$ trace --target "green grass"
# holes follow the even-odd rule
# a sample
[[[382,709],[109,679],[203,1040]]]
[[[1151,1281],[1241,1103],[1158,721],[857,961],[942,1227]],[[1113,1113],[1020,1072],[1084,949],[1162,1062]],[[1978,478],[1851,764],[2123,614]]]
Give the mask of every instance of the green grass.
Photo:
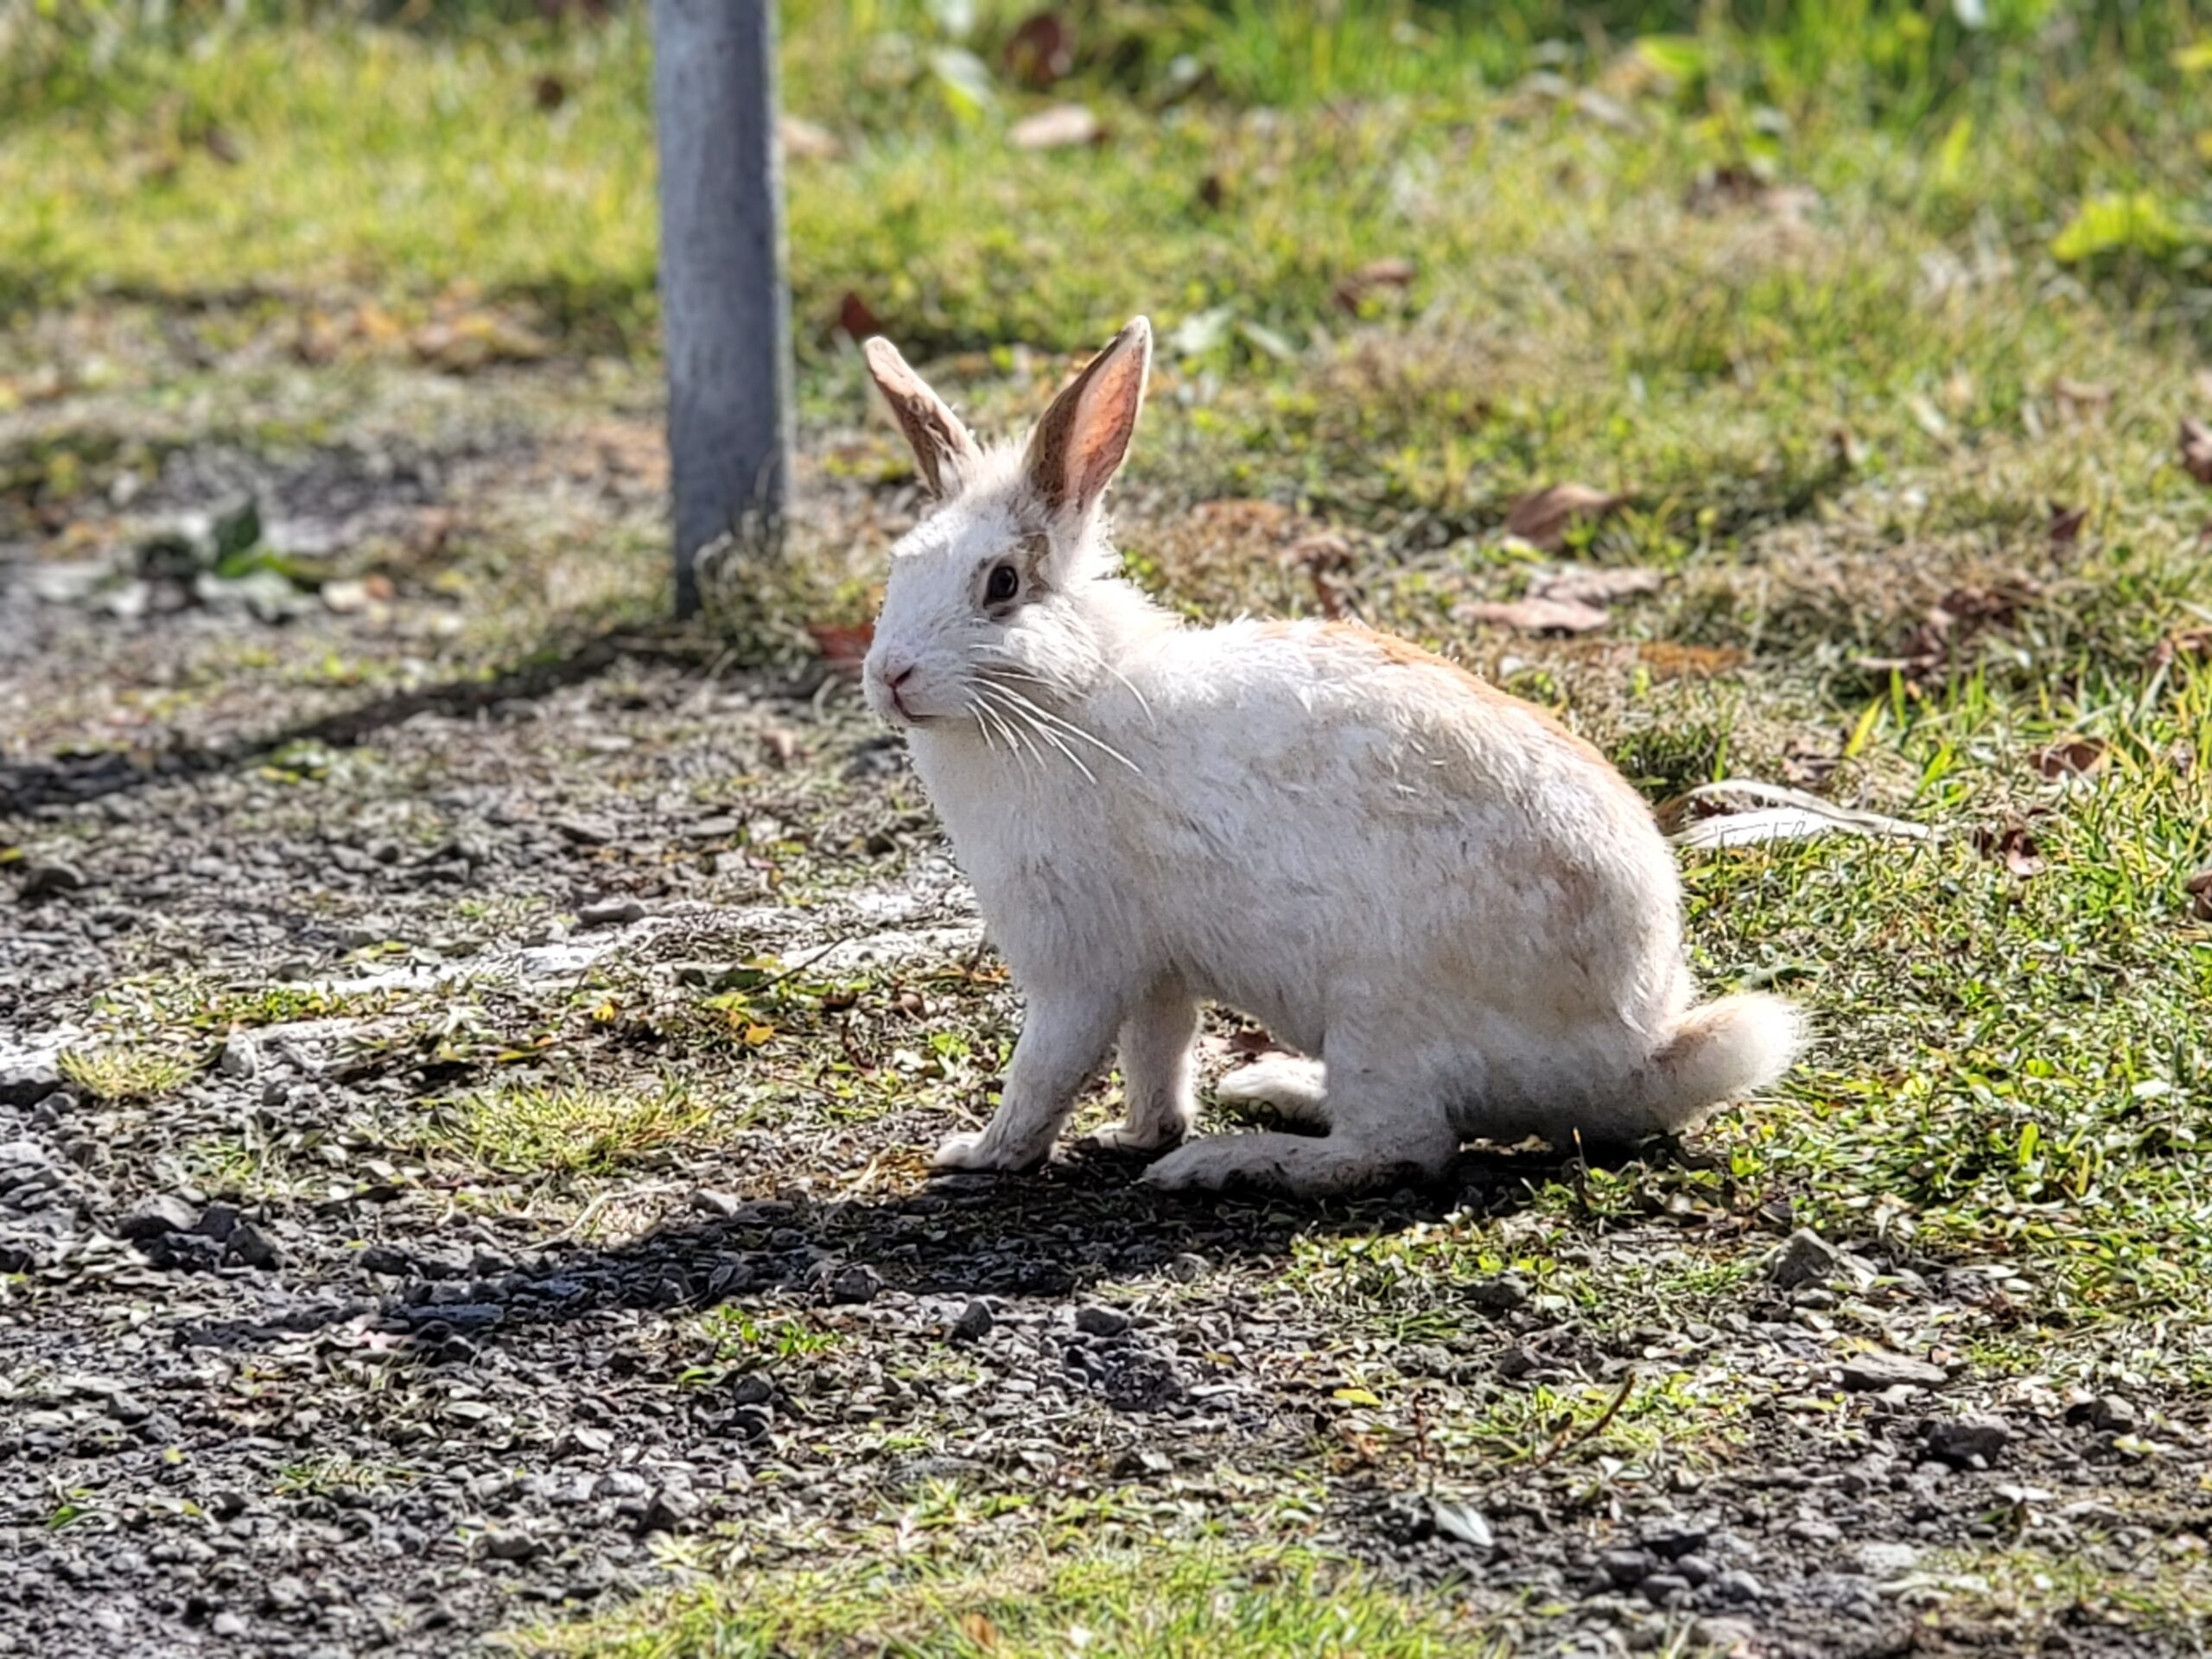
[[[1433,1609],[1387,1592],[1351,1567],[1303,1552],[1173,1545],[1147,1548],[1076,1548],[1015,1555],[988,1564],[931,1557],[901,1565],[853,1563],[825,1572],[770,1572],[699,1586],[592,1624],[519,1637],[514,1644],[525,1653],[610,1659],[768,1659],[773,1655],[891,1653],[926,1659],[1038,1659],[1074,1652],[1114,1659],[1441,1659],[1443,1656],[1503,1654],[1505,1645]]]
[[[510,1176],[601,1174],[639,1164],[729,1119],[716,1102],[680,1080],[641,1087],[604,1087],[584,1084],[505,1080],[438,1103],[423,1131],[424,1150],[453,1156],[490,1173]]]
[[[198,1057],[170,1045],[150,1041],[118,1041],[89,1048],[75,1047],[63,1051],[59,1066],[66,1081],[98,1100],[118,1103],[148,1102],[173,1093],[192,1077],[199,1065]]]

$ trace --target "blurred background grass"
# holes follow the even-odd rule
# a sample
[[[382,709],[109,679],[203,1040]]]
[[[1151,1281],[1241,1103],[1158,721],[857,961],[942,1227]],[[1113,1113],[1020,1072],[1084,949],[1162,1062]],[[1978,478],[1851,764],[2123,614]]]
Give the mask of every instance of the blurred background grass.
[[[1402,252],[1407,219],[1419,220],[1421,298],[1451,298],[1461,267],[1505,256],[1682,172],[1794,179],[1838,204],[1904,218],[1935,239],[1973,233],[2194,329],[2200,325],[2212,63],[2181,0],[1851,0],[1851,3],[1378,5],[1079,0],[1045,11],[981,0],[811,2],[782,7],[786,109],[825,128],[842,162],[792,165],[792,268],[803,358],[823,353],[847,292],[918,346],[1083,345],[1120,320],[1131,293],[1195,314],[1217,306],[1297,344],[1341,316],[1337,288],[1363,254]],[[458,283],[533,296],[556,324],[620,341],[652,323],[654,229],[648,46],[642,8],[516,3],[309,4],[286,0],[0,0],[0,304],[17,308],[99,291],[184,296],[358,284],[422,294]],[[1090,154],[1011,149],[1007,127],[1039,106],[1074,98],[1096,112],[1106,140]]]

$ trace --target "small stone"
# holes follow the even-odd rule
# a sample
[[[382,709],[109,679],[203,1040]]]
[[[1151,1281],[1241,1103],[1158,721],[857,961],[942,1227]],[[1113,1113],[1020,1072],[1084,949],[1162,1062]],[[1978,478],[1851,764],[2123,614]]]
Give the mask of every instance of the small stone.
[[[747,1373],[736,1379],[731,1389],[732,1403],[740,1408],[766,1405],[773,1399],[773,1388],[766,1378],[756,1373]]]
[[[543,1547],[539,1541],[523,1532],[510,1530],[486,1531],[477,1541],[480,1554],[492,1559],[520,1562],[531,1560],[539,1553]]]
[[[164,1194],[147,1198],[122,1220],[118,1230],[124,1239],[143,1241],[160,1237],[162,1234],[190,1232],[197,1220],[193,1208],[174,1194]]]
[[[1471,1504],[1430,1498],[1431,1517],[1436,1532],[1481,1549],[1490,1549],[1495,1546],[1495,1535],[1484,1515]]]
[[[1600,1553],[1596,1566],[1614,1586],[1624,1588],[1637,1586],[1653,1573],[1656,1563],[1650,1553],[1641,1549],[1611,1548]]]
[[[855,1305],[873,1302],[880,1289],[880,1278],[873,1268],[864,1264],[854,1264],[841,1268],[830,1275],[825,1286],[825,1299],[830,1305]]]
[[[588,1425],[574,1425],[567,1431],[559,1445],[559,1451],[569,1454],[598,1457],[606,1455],[612,1448],[613,1437],[611,1432],[604,1428]]]
[[[1722,1602],[1732,1605],[1745,1605],[1763,1599],[1768,1592],[1762,1580],[1748,1571],[1738,1568],[1720,1573],[1712,1582],[1712,1593]]]
[[[1873,1351],[1852,1357],[1842,1367],[1842,1385],[1850,1391],[1878,1391],[1902,1385],[1925,1388],[1941,1387],[1949,1381],[1948,1371],[1929,1362],[1882,1351]]]
[[[21,875],[20,897],[26,901],[62,893],[79,890],[86,884],[84,875],[73,866],[60,861],[35,861],[25,864]]]
[[[1204,1256],[1192,1253],[1179,1253],[1168,1264],[1168,1275],[1179,1283],[1193,1283],[1205,1275],[1209,1265]]]
[[[250,1080],[258,1072],[259,1057],[257,1047],[252,1037],[245,1032],[233,1031],[226,1038],[218,1058],[217,1069],[224,1076],[241,1080]]]
[[[1649,1575],[1641,1582],[1641,1592],[1655,1606],[1667,1606],[1678,1596],[1687,1596],[1692,1588],[1688,1580],[1678,1573],[1661,1573]]]
[[[1097,1338],[1109,1338],[1122,1335],[1128,1330],[1131,1321],[1129,1314],[1116,1309],[1099,1305],[1087,1305],[1076,1311],[1075,1325],[1078,1331]]]
[[[236,1205],[218,1202],[208,1205],[190,1230],[219,1243],[227,1242],[240,1224],[240,1213]]]
[[[1694,1553],[1682,1555],[1674,1562],[1674,1570],[1689,1581],[1693,1587],[1701,1586],[1714,1578],[1718,1571],[1717,1566],[1707,1557]]]
[[[2133,1402],[2118,1395],[2107,1395],[2075,1404],[2066,1412],[2069,1423],[2085,1424],[2094,1432],[2119,1434],[2133,1433],[2140,1425],[2140,1415]]]
[[[229,1639],[241,1637],[247,1634],[249,1627],[246,1620],[235,1611],[225,1611],[216,1614],[210,1623],[210,1632],[219,1637]]]
[[[226,1257],[249,1268],[264,1269],[277,1266],[281,1258],[277,1247],[259,1227],[251,1223],[239,1222],[232,1231],[226,1243]]]
[[[710,1189],[700,1189],[692,1193],[690,1200],[692,1207],[704,1213],[723,1219],[733,1219],[739,1212],[743,1202],[734,1195]]]
[[[367,1272],[394,1277],[409,1276],[416,1271],[414,1260],[406,1251],[391,1246],[376,1245],[362,1249],[358,1259],[361,1267]]]
[[[1476,1306],[1488,1312],[1497,1313],[1510,1312],[1525,1305],[1530,1299],[1532,1288],[1526,1278],[1516,1273],[1509,1272],[1487,1279],[1475,1281],[1468,1286],[1465,1294]]]
[[[2002,1419],[1983,1414],[1967,1414],[1955,1419],[1933,1421],[1923,1427],[1923,1440],[1928,1455],[1956,1467],[1986,1468],[1994,1463],[2010,1440],[2011,1429]]]
[[[993,1329],[996,1318],[988,1304],[980,1299],[971,1300],[951,1326],[950,1334],[954,1340],[971,1342],[980,1340]]]
[[[1853,1560],[1859,1571],[1878,1580],[1894,1579],[1913,1569],[1920,1561],[1922,1551],[1910,1543],[1875,1541],[1861,1544],[1854,1553]]]
[[[580,906],[576,915],[579,927],[589,929],[626,925],[642,919],[645,913],[644,906],[636,899],[626,896],[605,899]]]
[[[646,1506],[641,1522],[644,1531],[677,1531],[697,1514],[701,1504],[695,1494],[686,1487],[670,1485],[659,1489]]]
[[[1800,1229],[1790,1236],[1767,1267],[1767,1276],[1779,1289],[1789,1291],[1821,1284],[1834,1274],[1841,1262],[1842,1252],[1809,1229]]]

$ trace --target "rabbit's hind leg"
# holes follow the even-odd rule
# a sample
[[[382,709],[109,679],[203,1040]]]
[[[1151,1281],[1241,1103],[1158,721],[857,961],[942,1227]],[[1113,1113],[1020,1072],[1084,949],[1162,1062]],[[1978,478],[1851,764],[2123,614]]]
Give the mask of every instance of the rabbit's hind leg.
[[[1262,1107],[1288,1122],[1325,1128],[1329,1121],[1325,1101],[1324,1063],[1288,1053],[1272,1052],[1225,1075],[1216,1086],[1216,1100],[1230,1108]]]
[[[1424,1082],[1393,1078],[1341,1058],[1328,1064],[1329,1095],[1325,1108],[1330,1133],[1318,1136],[1268,1132],[1211,1136],[1189,1143],[1149,1166],[1142,1178],[1147,1184],[1167,1190],[1217,1190],[1231,1185],[1249,1184],[1307,1198],[1370,1190],[1393,1179],[1431,1180],[1448,1170],[1459,1150],[1459,1140],[1441,1101]]]

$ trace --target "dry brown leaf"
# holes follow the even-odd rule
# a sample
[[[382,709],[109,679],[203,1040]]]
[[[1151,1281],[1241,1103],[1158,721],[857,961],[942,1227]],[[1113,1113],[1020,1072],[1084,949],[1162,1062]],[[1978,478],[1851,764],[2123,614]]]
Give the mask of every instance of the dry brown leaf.
[[[1025,19],[1010,35],[1001,52],[1001,66],[1007,77],[1032,91],[1045,91],[1072,72],[1075,58],[1075,36],[1066,17],[1055,11],[1039,11]]]
[[[2070,508],[2054,505],[2051,509],[2048,536],[2054,545],[2071,545],[2079,540],[2088,515],[2087,508]]]
[[[2193,915],[2199,920],[2212,921],[2212,866],[2208,866],[2191,875],[2185,883],[2185,890],[2191,897]]]
[[[1086,106],[1075,104],[1058,105],[1015,123],[1008,132],[1009,140],[1017,149],[1038,150],[1090,145],[1103,142],[1104,134],[1097,117]]]
[[[1618,600],[1655,592],[1663,584],[1662,572],[1635,567],[1612,568],[1583,566],[1572,567],[1536,577],[1529,586],[1528,597],[1599,607],[1607,606]]]
[[[1506,520],[1506,530],[1546,551],[1557,551],[1564,545],[1570,528],[1579,522],[1595,520],[1609,515],[1626,501],[1627,497],[1599,490],[1580,483],[1565,482],[1521,497],[1512,504]]]
[[[1221,175],[1215,173],[1209,173],[1202,178],[1197,192],[1198,201],[1209,211],[1219,211],[1226,199],[1227,187]]]
[[[556,74],[547,73],[536,77],[532,86],[533,102],[539,110],[550,112],[561,107],[568,98],[568,90],[565,81]]]
[[[2024,880],[2040,874],[2048,868],[2037,837],[2025,823],[2015,821],[1999,829],[1981,828],[1974,833],[1975,846],[1986,856],[2000,859],[2013,875]]]
[[[1525,598],[1507,602],[1469,601],[1455,608],[1454,616],[1465,622],[1502,626],[1530,634],[1590,632],[1605,626],[1610,619],[1605,611],[1586,604],[1550,599]]]
[[[1344,537],[1332,531],[1319,531],[1298,537],[1280,556],[1284,564],[1302,567],[1317,572],[1342,573],[1352,569],[1354,558],[1351,544]]]
[[[2101,767],[2108,757],[2108,746],[2101,740],[2083,736],[2067,736],[2033,753],[2031,762],[2040,775],[2050,780],[2088,775]]]
[[[1708,679],[1739,668],[1748,659],[1745,652],[1738,647],[1685,645],[1669,641],[1649,641],[1637,644],[1635,656],[1656,681],[1679,678]]]
[[[991,1620],[981,1611],[970,1611],[961,1615],[958,1622],[961,1631],[967,1641],[985,1652],[995,1651],[1001,1642],[1000,1633]]]
[[[2072,417],[2090,414],[2101,415],[2110,409],[2113,395],[2108,385],[2060,377],[2052,383],[2051,391],[2062,414]]]
[[[1388,257],[1371,261],[1339,279],[1334,288],[1334,302],[1343,310],[1357,313],[1364,302],[1389,295],[1403,296],[1410,288],[1418,272],[1413,261],[1401,257]]]
[[[883,325],[880,318],[857,293],[848,290],[839,302],[837,327],[856,342],[883,333]]]
[[[778,125],[781,146],[785,158],[806,161],[838,159],[845,149],[842,141],[828,128],[799,117],[785,114],[779,118]]]
[[[238,166],[244,159],[244,151],[236,137],[226,130],[219,126],[210,126],[203,135],[202,143],[210,156],[226,166]]]
[[[2192,418],[2184,417],[2180,424],[2179,437],[2180,457],[2183,467],[2193,479],[2201,483],[2212,484],[2212,429]]]
[[[1946,671],[1969,641],[1988,628],[2006,626],[2042,593],[2041,585],[2025,575],[2018,575],[1994,588],[1961,588],[1948,593],[1907,638],[1900,653],[1895,657],[1859,658],[1857,666],[1870,672],[1901,671],[1918,680]]]

